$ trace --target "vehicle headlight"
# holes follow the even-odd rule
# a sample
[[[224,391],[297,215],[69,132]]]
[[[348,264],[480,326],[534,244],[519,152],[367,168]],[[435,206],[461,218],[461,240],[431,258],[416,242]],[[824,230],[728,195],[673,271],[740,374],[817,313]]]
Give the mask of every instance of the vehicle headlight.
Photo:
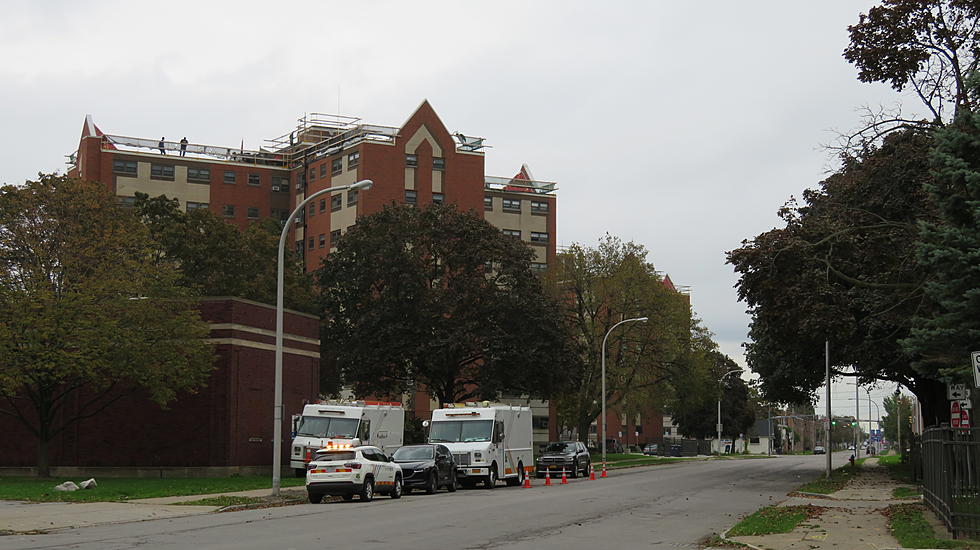
[[[474,461],[476,462],[480,462],[483,460],[483,456],[482,452],[475,452],[473,453]]]

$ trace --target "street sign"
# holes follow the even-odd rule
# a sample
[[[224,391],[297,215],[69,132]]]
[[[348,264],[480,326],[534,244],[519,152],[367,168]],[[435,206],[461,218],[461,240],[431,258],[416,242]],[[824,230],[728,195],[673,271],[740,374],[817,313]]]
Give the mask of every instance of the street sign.
[[[959,400],[968,399],[970,396],[970,391],[967,389],[965,384],[948,384],[947,386],[948,400]]]
[[[950,405],[951,409],[951,417],[950,423],[951,427],[956,428],[961,428],[961,409],[959,401],[952,401]]]
[[[971,354],[971,365],[972,365],[975,384],[975,387],[980,388],[980,351],[972,351]]]
[[[972,409],[972,404],[971,400],[961,400],[959,401],[960,409],[963,410],[968,410]]]

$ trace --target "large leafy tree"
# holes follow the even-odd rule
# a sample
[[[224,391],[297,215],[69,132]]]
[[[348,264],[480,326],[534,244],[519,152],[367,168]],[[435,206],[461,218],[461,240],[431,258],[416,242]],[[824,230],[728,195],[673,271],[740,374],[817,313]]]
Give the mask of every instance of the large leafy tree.
[[[883,399],[884,414],[882,421],[884,436],[888,441],[897,441],[899,434],[899,426],[900,424],[901,438],[906,442],[912,435],[912,428],[911,419],[913,412],[913,402],[908,396],[901,394],[887,396]]]
[[[745,381],[734,373],[722,379],[726,373],[739,368],[732,359],[713,349],[709,354],[711,360],[709,381],[698,391],[685,392],[684,398],[679,400],[672,409],[671,417],[679,432],[684,436],[700,438],[717,438],[717,403],[720,395],[723,429],[722,434],[733,439],[747,432],[756,418],[750,390]]]
[[[186,213],[180,209],[178,200],[160,196],[152,198],[145,194],[137,193],[136,212],[148,228],[151,236],[160,245],[156,257],[161,262],[175,262],[179,266],[180,284],[192,288],[205,295],[216,296],[236,296],[274,305],[276,298],[276,262],[281,224],[276,220],[267,218],[251,224],[244,232],[222,220],[206,209],[194,209]],[[285,257],[284,292],[286,307],[308,312],[316,312],[316,307],[311,276],[304,273],[302,266],[287,248]]]
[[[53,438],[78,421],[97,415],[122,397],[138,390],[162,406],[182,391],[192,391],[206,381],[212,367],[212,349],[204,341],[209,329],[200,319],[172,263],[153,261],[156,251],[144,226],[130,213],[121,209],[102,185],[54,175],[45,175],[21,187],[7,186],[0,189],[0,395],[4,403],[0,412],[18,419],[37,437],[39,474],[49,474],[48,445]]]
[[[589,425],[601,414],[601,368],[603,339],[609,334],[606,344],[606,406],[628,411],[663,403],[674,395],[673,389],[681,380],[694,379],[699,372],[696,357],[688,353],[692,348],[692,321],[689,303],[685,297],[667,286],[652,264],[647,261],[647,252],[642,246],[607,235],[595,248],[574,244],[558,255],[557,265],[549,276],[550,286],[563,307],[565,319],[578,344],[582,370],[566,373],[570,384],[559,401],[559,412],[562,424],[577,429],[580,438],[587,437]],[[609,333],[612,327],[621,320],[646,316],[647,322],[628,323]]]
[[[362,218],[341,240],[337,251],[326,257],[317,275],[325,321],[323,353],[335,364],[342,378],[359,395],[393,395],[418,387],[444,403],[479,397],[490,400],[504,392],[546,397],[554,394],[577,369],[556,304],[544,294],[538,277],[529,269],[533,253],[524,242],[507,236],[474,214],[460,212],[450,205],[432,205],[423,209],[392,205],[373,215]]]
[[[936,133],[932,157],[934,177],[926,183],[925,189],[938,209],[938,216],[923,221],[917,249],[917,262],[929,276],[923,289],[931,306],[918,311],[911,333],[904,343],[910,353],[917,358],[917,366],[921,372],[934,373],[941,377],[956,378],[966,381],[970,378],[969,352],[980,348],[980,115],[965,110],[959,114],[954,123]],[[980,79],[973,77],[971,95],[976,96]]]
[[[900,342],[910,334],[913,317],[930,306],[923,290],[929,275],[916,261],[915,245],[920,221],[935,219],[935,210],[922,185],[930,177],[928,151],[932,143],[930,132],[910,130],[889,135],[879,147],[868,148],[862,156],[846,158],[842,169],[820,184],[820,189],[805,191],[801,205],[791,201],[780,213],[785,226],[763,233],[728,255],[740,277],[737,285],[740,298],[747,302],[752,316],[747,356],[750,367],[762,376],[761,387],[766,399],[804,404],[824,381],[824,341],[830,341],[832,376],[857,376],[862,383],[886,380],[902,383],[922,400],[924,413],[930,422],[939,421],[946,403],[938,371],[918,369]]]

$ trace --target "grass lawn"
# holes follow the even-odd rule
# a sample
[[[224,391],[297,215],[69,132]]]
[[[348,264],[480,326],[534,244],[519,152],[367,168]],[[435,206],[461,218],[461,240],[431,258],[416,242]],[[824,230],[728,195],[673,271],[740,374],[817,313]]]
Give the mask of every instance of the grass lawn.
[[[886,515],[889,519],[889,528],[892,534],[904,548],[969,548],[980,549],[980,543],[972,541],[963,540],[937,539],[932,527],[925,519],[923,515],[924,506],[917,504],[899,504],[889,506]]]
[[[785,507],[771,506],[762,508],[739,522],[728,531],[727,536],[737,536],[760,535],[776,533],[786,533],[791,531],[799,524],[809,518],[818,516],[821,510],[817,507],[805,505],[801,506],[791,506]]]
[[[893,490],[892,497],[898,499],[913,498],[921,496],[921,492],[918,488],[908,487],[897,487]]]
[[[149,478],[97,478],[98,488],[68,492],[55,491],[52,487],[66,480],[59,478],[42,479],[10,477],[0,479],[0,500],[55,501],[80,502],[121,501],[133,499],[159,497],[208,494],[267,488],[271,488],[271,477],[245,476],[221,478],[175,478],[171,479]],[[283,487],[299,486],[304,484],[305,479],[282,477],[281,482]]]
[[[905,483],[913,483],[911,472],[910,464],[902,464],[900,455],[894,454],[885,456],[879,457],[879,464],[887,469],[891,477],[897,481]]]
[[[858,474],[858,467],[853,467],[847,465],[833,470],[829,479],[823,476],[800,487],[797,491],[810,493],[829,494],[843,489],[847,482]]]

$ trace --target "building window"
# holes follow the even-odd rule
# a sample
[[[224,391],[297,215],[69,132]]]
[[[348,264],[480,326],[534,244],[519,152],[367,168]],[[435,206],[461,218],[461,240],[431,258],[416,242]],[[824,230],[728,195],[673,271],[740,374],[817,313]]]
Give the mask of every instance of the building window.
[[[274,192],[288,192],[289,178],[281,176],[273,176],[271,180],[272,190]]]
[[[235,216],[235,205],[223,205],[222,212],[224,217],[228,217],[231,218]]]
[[[280,224],[284,223],[289,213],[287,210],[282,209],[272,208],[270,211],[270,218],[274,219],[280,222]]]
[[[151,164],[151,179],[173,181],[174,177],[175,169],[174,165],[160,164]]]
[[[259,217],[259,208],[257,207],[248,207],[247,211],[247,215],[248,219],[258,219]]]
[[[418,166],[418,158],[416,154],[405,154],[405,163],[406,167],[415,168]]]
[[[671,430],[672,429],[668,428],[664,430],[664,437],[671,437]]]
[[[359,190],[355,189],[347,192],[347,207],[355,206],[358,202],[358,198]]]
[[[331,161],[331,175],[337,175],[343,172],[342,158],[336,158]]]
[[[504,235],[514,237],[520,239],[521,237],[521,230],[505,229],[500,230],[502,231]]]
[[[493,204],[492,197],[488,196],[484,196],[484,205],[485,211],[492,211],[493,209]]]
[[[530,241],[534,243],[549,243],[549,237],[548,233],[544,232],[530,232]]]
[[[326,235],[324,234],[319,234],[318,237],[318,244],[319,248],[324,248],[326,244]]]
[[[255,186],[260,186],[260,174],[253,173],[249,173],[247,181],[248,185]]]
[[[319,172],[321,179],[326,177],[327,166],[325,162],[319,165]]]
[[[347,166],[348,170],[357,167],[359,164],[359,152],[355,152],[349,153],[347,159],[348,159]]]
[[[117,174],[130,175],[135,176],[137,173],[137,162],[133,161],[119,160],[113,160],[113,172]]]
[[[759,444],[760,442],[760,438],[757,436],[753,436],[755,437],[750,437],[750,444]]]
[[[209,205],[208,203],[193,202],[190,201],[186,202],[185,211],[189,212],[196,209],[207,209]]]
[[[330,247],[337,247],[341,236],[341,230],[337,229],[330,232]]]
[[[502,202],[503,210],[508,211],[513,211],[520,212],[521,208],[521,199],[510,199],[504,198]]]
[[[315,181],[317,177],[317,175],[316,168],[312,167],[311,167],[309,171],[309,180],[311,181]]]
[[[296,252],[298,255],[302,255],[304,251],[303,246],[303,240],[299,240],[295,242],[295,246]]]
[[[549,420],[548,416],[532,416],[532,428],[540,430],[548,430]]]
[[[237,181],[237,174],[233,171],[224,171],[223,178],[223,182],[227,184],[235,184]]]
[[[313,249],[315,245],[315,241],[313,237],[310,237],[308,240],[308,247],[309,249]]]
[[[319,202],[319,210],[321,213],[326,211],[326,199],[321,199]]]
[[[432,202],[436,204],[443,204],[444,200],[444,195],[441,193],[433,193],[432,196]]]
[[[417,202],[417,192],[413,190],[405,190],[405,203],[411,205],[415,205]]]
[[[537,273],[543,272],[547,270],[547,264],[539,262],[532,262],[530,267],[533,272],[539,272]]]
[[[119,205],[125,208],[131,208],[135,206],[136,199],[135,197],[121,196],[117,196],[116,199]]]
[[[343,204],[342,201],[342,194],[338,194],[336,195],[332,195],[330,201],[331,199],[331,212],[335,212],[341,209]]]
[[[309,216],[312,217],[315,215],[316,207],[316,205],[312,203],[309,206]]]
[[[433,157],[432,165],[432,169],[442,171],[445,167],[445,159],[442,157]]]
[[[200,183],[210,183],[211,176],[210,172],[210,168],[198,168],[188,167],[187,172],[187,179],[189,182]]]
[[[549,205],[547,202],[531,201],[530,208],[532,213],[545,214],[549,213]]]

